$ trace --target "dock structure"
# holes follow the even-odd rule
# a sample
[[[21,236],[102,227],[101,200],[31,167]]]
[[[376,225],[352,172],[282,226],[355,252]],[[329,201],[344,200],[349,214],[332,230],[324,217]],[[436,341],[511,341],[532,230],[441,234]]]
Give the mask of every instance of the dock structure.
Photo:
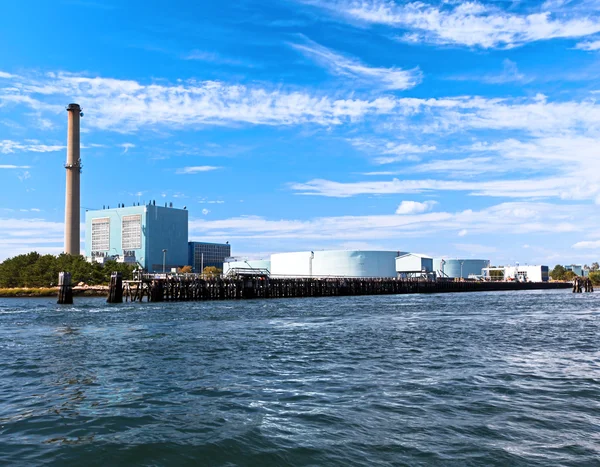
[[[380,278],[275,278],[262,275],[258,276],[244,276],[225,278],[208,278],[193,274],[161,274],[157,275],[141,275],[133,280],[123,281],[122,291],[111,290],[120,286],[117,281],[112,281],[108,297],[122,296],[126,302],[158,302],[181,301],[225,300],[309,297],[377,295],[493,291],[564,289],[572,287],[570,283],[496,282],[439,280]]]

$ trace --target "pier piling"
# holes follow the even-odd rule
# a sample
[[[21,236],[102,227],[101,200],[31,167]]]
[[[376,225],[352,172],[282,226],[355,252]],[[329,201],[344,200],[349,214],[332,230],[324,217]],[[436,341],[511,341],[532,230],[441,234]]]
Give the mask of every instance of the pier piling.
[[[60,272],[58,280],[59,289],[58,294],[58,304],[73,304],[73,294],[71,280],[71,273],[67,272]]]
[[[123,286],[122,273],[118,272],[112,272],[111,276],[109,288],[109,294],[107,299],[107,303],[123,303]]]
[[[125,298],[134,301],[142,301],[145,295],[147,301],[155,302],[174,301],[195,301],[237,299],[311,297],[399,294],[526,290],[561,289],[572,287],[569,283],[498,282],[438,280],[383,278],[285,278],[261,276],[251,276],[220,278],[208,278],[193,274],[163,274],[159,275],[145,274],[131,281],[124,281],[124,287],[117,287],[120,291],[125,290]],[[111,291],[113,286],[111,278]]]

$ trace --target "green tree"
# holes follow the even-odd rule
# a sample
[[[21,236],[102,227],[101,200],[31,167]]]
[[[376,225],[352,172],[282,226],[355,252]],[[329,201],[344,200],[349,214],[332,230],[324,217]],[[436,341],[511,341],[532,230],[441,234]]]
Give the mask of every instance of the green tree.
[[[593,262],[591,265],[590,269],[593,271],[598,271],[600,268],[599,263],[597,262]]]
[[[579,277],[574,272],[569,270],[565,272],[563,280],[570,281],[572,281],[575,277]]]
[[[108,284],[112,272],[121,272],[125,280],[131,279],[135,266],[108,260],[104,265],[95,262],[90,263],[82,256],[78,256],[63,254],[57,256],[49,255],[43,255],[34,252],[23,255],[19,255],[0,263],[0,287],[48,287],[56,285],[59,271],[71,272],[73,285],[82,282],[91,285]]]
[[[590,271],[589,277],[593,284],[596,285],[600,285],[600,271],[592,271],[591,273]]]
[[[552,271],[550,273],[550,277],[554,280],[565,280],[566,269],[561,265],[556,265]]]

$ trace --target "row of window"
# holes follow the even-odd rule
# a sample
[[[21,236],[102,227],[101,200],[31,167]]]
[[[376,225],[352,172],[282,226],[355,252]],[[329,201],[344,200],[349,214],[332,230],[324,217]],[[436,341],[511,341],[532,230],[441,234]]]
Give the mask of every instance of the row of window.
[[[128,250],[140,249],[142,241],[141,215],[131,215],[127,216],[123,216],[121,224],[121,249]],[[106,251],[110,250],[110,218],[97,218],[92,220],[91,225],[91,251]]]

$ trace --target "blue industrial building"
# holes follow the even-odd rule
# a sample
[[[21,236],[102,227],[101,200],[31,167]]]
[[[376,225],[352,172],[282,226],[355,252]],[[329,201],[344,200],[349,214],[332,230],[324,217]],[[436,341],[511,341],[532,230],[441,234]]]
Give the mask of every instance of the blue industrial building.
[[[201,273],[205,267],[209,267],[210,266],[222,269],[226,258],[231,257],[231,246],[227,243],[223,244],[217,243],[201,242],[191,241],[188,245],[188,264],[192,266],[194,273]]]
[[[86,257],[101,262],[106,258],[113,258],[123,262],[139,263],[148,272],[162,272],[163,268],[167,271],[188,264],[188,210],[150,204],[148,205],[91,210],[86,212],[86,231],[85,235]]]

